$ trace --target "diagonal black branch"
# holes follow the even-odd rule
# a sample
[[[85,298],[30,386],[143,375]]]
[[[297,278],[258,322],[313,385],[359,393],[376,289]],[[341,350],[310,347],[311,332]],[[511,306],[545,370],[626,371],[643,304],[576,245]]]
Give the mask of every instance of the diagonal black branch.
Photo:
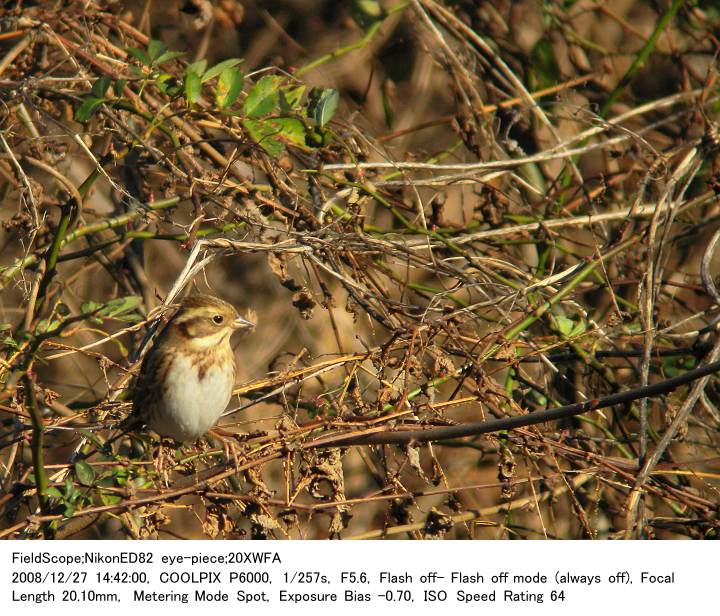
[[[696,380],[720,371],[720,361],[715,361],[675,377],[650,385],[583,402],[521,415],[453,426],[405,429],[402,425],[388,431],[373,433],[366,433],[354,436],[350,434],[340,434],[320,438],[305,444],[303,448],[333,447],[355,445],[380,444],[406,444],[410,442],[421,442],[445,440],[478,435],[523,427],[579,415],[587,412],[620,404],[626,404],[635,400],[669,393]]]

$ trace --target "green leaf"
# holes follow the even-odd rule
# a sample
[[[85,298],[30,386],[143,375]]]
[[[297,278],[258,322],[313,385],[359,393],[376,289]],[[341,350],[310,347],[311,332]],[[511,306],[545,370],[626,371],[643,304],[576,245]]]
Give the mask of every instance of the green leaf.
[[[386,13],[378,0],[354,0],[351,5],[350,10],[353,19],[365,30],[374,23],[383,19]]]
[[[555,318],[559,332],[564,336],[569,336],[575,327],[575,323],[570,319],[564,316],[560,315],[555,317]]]
[[[62,319],[55,319],[51,320],[47,319],[41,319],[38,323],[35,329],[35,334],[45,334],[49,332],[52,332],[60,326],[62,322]]]
[[[83,314],[90,314],[95,315],[91,317],[92,322],[102,326],[102,320],[97,314],[103,305],[96,302],[90,301],[83,304],[80,309]]]
[[[288,100],[285,91],[281,90],[279,92],[279,108],[281,113],[288,114],[294,111],[292,106]]]
[[[87,301],[82,304],[81,308],[82,314],[87,314],[92,313],[98,310],[102,307],[102,304],[92,301]]]
[[[113,86],[113,90],[116,97],[122,97],[124,93],[124,89],[128,81],[124,79],[120,79],[115,82]]]
[[[56,487],[49,487],[47,490],[47,495],[52,498],[60,499],[64,499],[62,494]]]
[[[118,486],[122,486],[126,485],[128,478],[128,472],[126,468],[119,466],[115,466],[112,471],[112,477]]]
[[[136,313],[129,313],[124,315],[119,315],[114,318],[120,321],[128,323],[135,323],[143,321],[143,317]],[[117,346],[122,350],[124,348],[121,343]]]
[[[316,148],[322,147],[328,144],[330,140],[331,136],[330,132],[327,130],[318,128],[318,129],[307,132],[305,144],[309,146]]]
[[[294,86],[282,88],[280,91],[280,107],[282,112],[287,113],[291,111],[297,111],[300,106],[302,97],[306,89],[304,85],[300,86]],[[283,108],[284,104],[287,107]]]
[[[291,142],[300,145],[305,145],[306,137],[306,129],[304,124],[298,119],[290,117],[285,117],[281,118],[274,118],[264,121],[279,132],[277,136],[281,140]]]
[[[69,477],[66,477],[64,484],[65,491],[64,496],[66,500],[72,500],[77,497],[76,489],[72,481]]]
[[[337,90],[333,89],[324,89],[320,91],[314,90],[311,95],[308,107],[308,115],[314,119],[317,125],[322,128],[333,116],[337,107],[339,99],[339,94]]]
[[[122,498],[118,495],[113,494],[104,492],[101,492],[100,495],[101,500],[104,505],[113,505],[121,502]]]
[[[202,77],[202,81],[203,83],[210,80],[215,77],[219,76],[225,69],[234,67],[243,61],[240,59],[228,59],[217,64],[205,72]]]
[[[207,59],[202,59],[198,61],[188,65],[185,71],[184,75],[195,74],[201,76],[205,73],[207,66]]]
[[[132,485],[137,489],[143,489],[148,488],[152,486],[152,483],[147,476],[138,476],[132,479]]]
[[[98,489],[99,496],[103,504],[108,505],[116,504],[122,500],[122,496],[104,490],[101,488],[113,488],[117,486],[112,476],[105,476],[98,479],[95,484]]]
[[[242,72],[235,68],[225,68],[219,76],[216,92],[216,103],[221,110],[231,106],[236,100],[243,88],[244,82],[244,76]]]
[[[167,48],[165,44],[160,41],[156,40],[151,40],[148,46],[147,52],[152,63],[154,63],[166,52]]]
[[[107,75],[103,75],[95,81],[92,87],[91,91],[91,95],[97,98],[104,98],[108,88],[111,82],[111,78]]]
[[[133,57],[137,60],[142,64],[146,66],[151,66],[152,62],[150,58],[147,53],[143,50],[135,47],[131,47],[127,49],[127,53]]]
[[[81,308],[82,314],[91,314],[101,322],[103,318],[113,318],[126,321],[140,319],[139,315],[134,314],[134,312],[140,304],[142,300],[139,296],[128,296],[126,297],[118,298],[104,304],[100,304],[93,301],[89,301],[82,304]]]
[[[586,331],[586,325],[582,320],[575,325],[569,336],[572,337],[580,335]]]
[[[20,348],[18,343],[14,338],[10,337],[6,337],[1,340],[2,344],[6,346],[11,349],[16,349]]]
[[[105,101],[103,98],[98,98],[93,96],[89,96],[84,99],[82,103],[75,113],[75,120],[83,123],[88,121],[96,111]]]
[[[282,79],[276,76],[263,76],[250,91],[244,102],[243,107],[244,114],[249,118],[258,118],[269,113],[278,106],[278,87]]]
[[[79,482],[84,485],[89,486],[93,485],[95,477],[95,473],[92,467],[86,462],[82,460],[78,460],[74,466],[75,474]]]
[[[161,92],[174,96],[180,92],[180,83],[175,76],[168,73],[161,73],[156,79],[156,85]]]
[[[67,503],[65,506],[63,514],[66,517],[70,517],[74,514],[75,510],[75,506],[72,504]]]
[[[271,125],[268,122],[249,119],[244,119],[243,124],[251,138],[269,154],[274,157],[278,157],[282,154],[284,147],[283,143],[276,138],[279,133],[278,128]]]
[[[118,298],[106,303],[99,311],[98,314],[109,317],[116,317],[135,310],[141,303],[142,298],[138,296],[128,296],[126,297]]]
[[[154,62],[159,65],[165,63],[182,56],[185,55],[185,52],[179,51],[167,51],[159,56]]]
[[[679,376],[687,371],[696,367],[697,361],[693,358],[685,358],[669,357],[662,360],[662,370],[666,377],[674,377]]]
[[[272,156],[277,157],[283,153],[286,143],[290,142],[304,146],[306,141],[306,129],[303,123],[296,118],[284,117],[259,120],[246,119],[242,123],[253,140]]]
[[[185,97],[187,100],[189,105],[195,104],[201,95],[201,88],[202,88],[200,76],[196,73],[192,72],[193,73],[187,73],[185,77],[184,87]]]

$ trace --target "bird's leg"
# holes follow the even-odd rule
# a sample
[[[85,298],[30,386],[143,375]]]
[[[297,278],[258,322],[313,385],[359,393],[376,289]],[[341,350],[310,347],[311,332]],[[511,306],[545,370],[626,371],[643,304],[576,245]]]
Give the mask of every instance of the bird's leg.
[[[174,466],[174,462],[171,460],[169,465],[166,465],[166,458],[170,458],[174,449],[167,439],[161,439],[154,462],[155,469],[159,480],[160,480],[162,485],[166,488],[170,486],[169,479],[169,470]]]
[[[232,459],[236,468],[239,464],[238,452],[232,439],[234,435],[233,433],[225,431],[217,427],[213,427],[208,433],[211,436],[222,443],[225,460],[228,465]]]

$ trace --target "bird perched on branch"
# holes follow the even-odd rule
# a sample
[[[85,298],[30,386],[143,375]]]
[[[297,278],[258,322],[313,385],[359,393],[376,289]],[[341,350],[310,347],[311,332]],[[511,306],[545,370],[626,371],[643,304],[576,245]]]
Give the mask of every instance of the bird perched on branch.
[[[133,397],[133,412],[127,424],[144,424],[162,437],[167,437],[179,442],[191,441],[203,436],[218,420],[229,402],[235,380],[235,361],[229,338],[236,332],[251,329],[255,325],[240,316],[232,305],[218,298],[207,295],[196,295],[184,298],[179,308],[162,331],[143,361]]]

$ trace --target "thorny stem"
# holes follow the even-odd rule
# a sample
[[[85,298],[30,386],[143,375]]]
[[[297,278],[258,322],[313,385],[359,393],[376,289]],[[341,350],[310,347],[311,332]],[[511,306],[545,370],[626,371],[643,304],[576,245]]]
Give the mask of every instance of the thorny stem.
[[[651,35],[636,56],[633,62],[601,107],[599,113],[600,117],[605,117],[615,103],[622,94],[633,78],[643,67],[647,59],[653,51],[661,34],[662,34],[679,11],[686,2],[686,0],[674,0],[669,9],[661,17]]]
[[[372,40],[385,21],[386,18],[404,10],[409,5],[409,1],[404,1],[385,10],[384,17],[373,22],[359,41],[337,49],[320,57],[297,70],[296,74],[298,77],[309,71],[310,71],[327,62],[334,60],[363,47]]]
[[[67,234],[60,243],[61,248],[81,237],[107,230],[119,228],[140,217],[148,210],[155,211],[171,208],[177,205],[182,199],[178,196],[154,202],[135,209],[130,212],[81,227]],[[17,261],[5,271],[0,279],[0,290],[20,272],[24,269],[33,265],[38,261],[37,255],[30,255]],[[63,260],[61,255],[55,259]]]

